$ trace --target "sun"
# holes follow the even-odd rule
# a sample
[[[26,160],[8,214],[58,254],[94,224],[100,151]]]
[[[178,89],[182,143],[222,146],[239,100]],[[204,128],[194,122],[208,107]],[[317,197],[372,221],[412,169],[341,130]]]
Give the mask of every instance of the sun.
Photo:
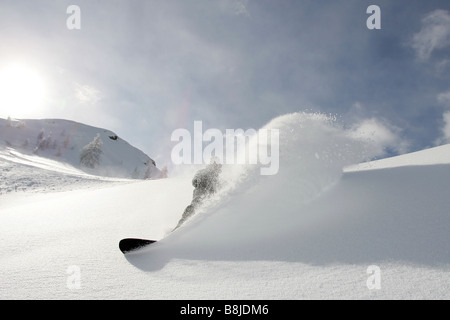
[[[45,95],[45,87],[43,79],[36,70],[24,64],[9,64],[0,69],[0,117],[5,117],[9,116],[17,118],[26,117],[30,115],[35,115],[38,110],[43,106]]]

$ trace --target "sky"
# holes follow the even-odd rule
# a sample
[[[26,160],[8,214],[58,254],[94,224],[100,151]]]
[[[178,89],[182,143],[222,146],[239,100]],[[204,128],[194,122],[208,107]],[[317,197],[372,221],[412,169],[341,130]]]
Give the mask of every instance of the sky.
[[[94,1],[78,0],[1,0],[0,8],[0,118],[63,118],[109,129],[148,154],[161,166],[170,161],[171,133],[178,128],[192,129],[194,121],[202,120],[203,128],[234,129],[258,129],[275,117],[288,113],[302,111],[332,114],[345,126],[356,132],[369,132],[389,156],[450,143],[450,2],[433,0],[320,0],[98,0]],[[380,29],[369,29],[366,23],[373,13],[366,10],[371,4],[380,7]],[[79,14],[67,9],[72,5],[78,6]]]

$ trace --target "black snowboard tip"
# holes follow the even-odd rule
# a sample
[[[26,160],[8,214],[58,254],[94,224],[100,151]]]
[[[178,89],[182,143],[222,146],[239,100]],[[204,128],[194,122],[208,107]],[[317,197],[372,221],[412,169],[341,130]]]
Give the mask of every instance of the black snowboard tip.
[[[135,238],[127,238],[120,240],[119,245],[120,250],[124,253],[130,252],[146,246],[152,243],[156,242],[156,240],[152,240]]]

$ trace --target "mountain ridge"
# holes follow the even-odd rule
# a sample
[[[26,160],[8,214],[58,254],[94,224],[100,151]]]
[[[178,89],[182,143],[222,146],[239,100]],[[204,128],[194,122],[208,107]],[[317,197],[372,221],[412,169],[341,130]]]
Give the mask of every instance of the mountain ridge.
[[[0,145],[4,148],[11,148],[27,155],[34,155],[68,164],[88,174],[108,177],[138,179],[152,179],[160,177],[161,171],[156,167],[156,163],[151,157],[121,138],[117,134],[110,130],[85,124],[71,120],[61,119],[0,119]],[[84,148],[98,136],[100,141],[98,159],[95,165],[87,165],[81,161],[81,154]]]

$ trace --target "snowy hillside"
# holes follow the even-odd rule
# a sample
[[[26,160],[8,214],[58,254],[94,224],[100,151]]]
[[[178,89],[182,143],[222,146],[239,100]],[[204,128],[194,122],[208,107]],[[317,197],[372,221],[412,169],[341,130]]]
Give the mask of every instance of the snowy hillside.
[[[450,160],[450,144],[445,145],[420,151],[415,152],[390,158],[367,162],[354,165],[345,168],[345,171],[355,171],[368,170],[392,168],[403,166],[415,166],[428,165],[449,164]]]
[[[122,183],[116,180],[92,182],[87,189],[84,177],[79,176],[80,188],[62,192],[10,192],[0,196],[0,298],[129,299],[141,298],[148,299],[450,299],[450,196],[450,156],[449,145],[422,151],[419,157],[428,161],[417,166],[417,153],[354,167],[349,166],[372,157],[369,141],[356,140],[353,135],[323,115],[291,114],[274,119],[265,128],[280,128],[280,172],[274,176],[261,176],[257,166],[225,166],[222,174],[224,188],[182,227],[170,234],[192,197],[191,179],[196,170],[166,179]],[[118,241],[125,237],[142,237],[161,240],[147,248],[124,256],[118,249]]]
[[[29,163],[46,162],[37,158],[39,157],[54,160],[55,163],[63,163],[74,168],[90,174],[109,177],[144,179],[157,177],[160,172],[151,158],[110,131],[67,120],[52,119],[34,120],[22,120],[0,119],[0,149],[4,155],[18,159],[26,159]]]

